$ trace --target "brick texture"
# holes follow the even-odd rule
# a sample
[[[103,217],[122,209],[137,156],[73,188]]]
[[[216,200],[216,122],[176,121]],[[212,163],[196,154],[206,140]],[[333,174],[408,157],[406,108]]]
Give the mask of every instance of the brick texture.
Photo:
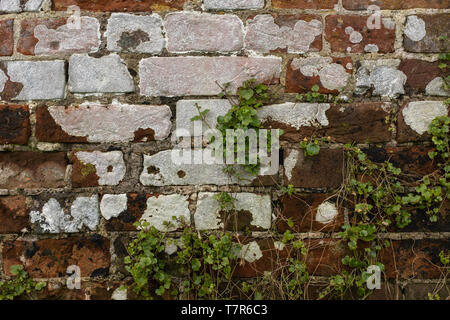
[[[51,0],[0,0],[0,280],[10,280],[12,265],[23,265],[31,277],[48,282],[44,290],[31,294],[38,299],[96,300],[140,299],[130,286],[126,293],[118,288],[134,284],[132,275],[124,268],[129,244],[138,236],[137,222],[147,222],[167,236],[163,252],[170,257],[167,264],[173,285],[160,299],[174,299],[167,292],[180,287],[187,278],[174,263],[182,246],[177,240],[186,225],[198,234],[226,231],[244,248],[232,262],[232,300],[258,298],[254,292],[244,290],[243,281],[274,299],[283,299],[291,288],[289,264],[296,259],[304,263],[310,277],[303,289],[302,299],[356,299],[356,288],[321,298],[320,293],[330,285],[330,277],[353,271],[342,259],[352,253],[346,240],[341,238],[344,225],[364,222],[356,204],[347,184],[353,177],[346,145],[356,146],[378,165],[388,162],[401,169],[404,188],[398,196],[406,196],[429,175],[433,178],[443,171],[439,158],[430,159],[429,154],[436,148],[429,129],[434,118],[449,116],[449,14],[450,0]],[[404,208],[409,214],[411,223],[400,229],[397,216],[388,216],[391,222],[371,244],[389,242],[392,246],[382,248],[376,260],[385,264],[381,288],[365,298],[375,300],[428,299],[428,293],[437,291],[443,300],[449,295],[442,282],[444,270],[438,254],[449,249],[450,219],[450,200],[443,199],[436,211],[437,222],[430,220],[429,208],[410,205]],[[242,123],[270,130],[282,130],[278,148],[272,147],[266,157],[260,139],[258,155],[262,165],[253,172],[238,164],[221,163],[212,157],[224,155],[208,136],[232,110]],[[81,267],[81,288],[73,291],[66,287],[67,267],[75,265]],[[238,103],[250,102],[267,87],[267,101],[252,110]],[[318,155],[307,155],[303,142],[320,141]],[[358,239],[356,253],[361,256],[370,244]],[[221,200],[225,191],[233,197],[233,211]],[[243,90],[242,85],[253,78],[256,88]],[[372,182],[377,179],[357,174],[357,181]],[[285,241],[291,236],[305,244],[303,251],[296,242]],[[380,216],[368,214],[369,221],[377,221]],[[152,292],[158,283],[150,280],[149,287]],[[191,293],[186,297],[180,292],[179,298],[197,298]],[[375,206],[375,199],[367,196],[367,202]],[[281,279],[286,287],[273,286]]]

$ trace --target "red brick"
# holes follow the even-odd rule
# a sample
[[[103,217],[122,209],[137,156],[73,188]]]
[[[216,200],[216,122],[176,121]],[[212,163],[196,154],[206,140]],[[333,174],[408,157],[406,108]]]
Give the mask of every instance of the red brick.
[[[392,9],[395,10],[401,9],[424,8],[441,8],[445,9],[449,7],[449,3],[448,0],[374,0],[343,0],[343,5],[345,9],[352,10],[363,10],[367,9],[371,5],[375,5],[379,7],[384,10]]]
[[[341,186],[342,182],[343,158],[343,153],[342,149],[337,149],[321,148],[319,154],[313,157],[305,156],[303,150],[295,150],[298,153],[296,157],[290,154],[295,151],[293,149],[284,151],[284,172],[286,184],[292,184],[296,187],[307,188],[337,188]],[[290,175],[286,168],[288,159],[292,168]]]
[[[34,241],[23,241],[19,240],[5,243],[3,249],[3,262],[6,273],[10,276],[10,267],[14,265],[23,265],[31,277],[44,278],[65,277],[67,268],[71,265],[76,265],[80,267],[82,277],[92,277],[108,275],[110,264],[110,241],[98,235],[94,235],[90,237],[76,237],[64,239],[50,239]]]
[[[103,12],[107,11],[112,12],[141,12],[165,10],[182,9],[184,4],[188,0],[176,0],[172,1],[162,0],[55,0],[53,3],[53,10],[64,11],[72,5],[77,5],[81,10],[92,11],[99,11]]]
[[[26,197],[18,195],[20,196],[12,196],[0,197],[0,233],[18,233],[25,228],[29,228],[30,225],[27,210]]]
[[[302,9],[333,9],[338,2],[338,0],[283,0],[272,0],[272,4],[274,8],[281,8]]]
[[[450,52],[450,14],[436,14],[434,15],[417,15],[417,18],[423,20],[425,23],[426,35],[419,41],[413,41],[405,34],[403,43],[405,50],[409,52],[426,53]],[[445,37],[445,39],[441,39],[441,37]]]
[[[429,158],[428,154],[433,148],[426,146],[413,146],[411,147],[399,147],[377,148],[363,149],[362,151],[366,153],[369,159],[377,163],[382,163],[386,161],[390,161],[395,166],[402,169],[403,173],[411,175],[420,178],[427,174],[434,172],[437,168],[436,164]]]
[[[331,137],[333,141],[341,143],[349,143],[353,142],[364,143],[372,143],[387,142],[391,140],[391,134],[389,130],[389,124],[385,121],[389,113],[382,107],[389,107],[389,105],[377,102],[369,102],[365,103],[354,103],[348,104],[332,105],[325,113],[329,124],[326,126],[303,126],[298,129],[286,123],[270,120],[265,120],[262,125],[266,128],[281,128],[284,132],[280,139],[292,142],[297,142],[302,141],[305,137],[318,136]]]
[[[0,144],[27,144],[29,138],[30,132],[29,111],[28,106],[18,105],[0,105]]]
[[[346,244],[334,239],[311,239],[309,240],[304,240],[308,251],[306,258],[307,269],[310,275],[321,276],[329,276],[338,274],[342,272],[343,266],[341,261],[348,251]]]
[[[347,53],[349,48],[351,48],[351,53],[364,53],[366,45],[377,45],[379,53],[389,53],[394,51],[395,33],[395,24],[387,28],[385,23],[381,23],[381,29],[369,29],[367,23],[369,16],[331,15],[333,16],[327,16],[326,20],[325,37],[330,43],[332,51],[337,52],[342,52]],[[353,28],[353,32],[362,37],[353,42],[360,41],[357,43],[351,43],[351,34],[347,28]]]
[[[290,230],[294,232],[311,232],[315,231],[320,232],[338,232],[344,221],[344,216],[342,208],[340,208],[337,215],[332,222],[325,224],[321,223],[316,220],[317,210],[320,205],[325,202],[336,203],[336,198],[329,194],[299,194],[301,195],[283,196],[281,200],[280,216],[277,219],[277,227],[279,232],[283,233],[287,230]],[[294,224],[292,228],[288,226],[287,221],[289,218]]]
[[[261,258],[251,263],[244,260],[239,264],[238,264],[234,270],[234,276],[244,278],[251,278],[263,275],[265,271],[266,272],[273,272],[283,264],[285,264],[286,259],[289,253],[287,249],[281,250],[277,250],[274,246],[273,240],[269,239],[261,239],[257,240],[253,239],[245,239],[240,243],[246,244],[253,241],[256,241],[260,248],[262,254]]]
[[[0,188],[12,189],[17,188],[58,188],[66,186],[64,180],[65,176],[67,161],[66,157],[64,153],[21,152],[2,152],[0,155],[0,167],[2,173],[0,175]]]
[[[409,283],[405,286],[404,291],[404,300],[429,300],[428,293],[432,293],[436,290],[442,301],[443,300],[450,300],[450,288],[444,285],[440,285],[444,283]]]
[[[433,240],[429,239],[421,240],[393,240],[392,245],[384,250],[380,258],[386,269],[386,276],[389,278],[396,278],[397,276],[401,279],[417,278],[418,279],[439,279],[442,275],[442,271],[438,268],[443,266],[439,257],[439,252],[450,247],[450,240],[446,239]]]
[[[1,38],[0,47],[0,56],[11,56],[13,53],[14,48],[13,29],[14,21],[15,20],[12,19],[8,20],[4,20],[0,21],[0,40]]]
[[[311,91],[313,86],[318,85],[320,89],[319,90],[320,93],[329,94],[338,94],[340,90],[336,89],[331,89],[324,87],[321,79],[320,74],[311,76],[305,75],[302,73],[301,68],[297,68],[294,63],[297,61],[304,61],[309,65],[311,64],[308,61],[311,59],[300,59],[298,60],[294,59],[288,63],[286,74],[286,92],[291,93],[305,93]],[[349,79],[353,72],[352,59],[348,57],[344,58],[328,57],[324,57],[324,59],[329,59],[330,61],[329,65],[337,64],[342,66],[347,74]],[[342,81],[342,75],[338,75],[335,71],[333,75],[338,78]],[[333,85],[334,83],[337,81],[333,81]]]
[[[440,210],[437,216],[437,222],[430,222],[430,215],[427,214],[425,210],[416,210],[405,208],[411,215],[411,223],[407,226],[403,228],[398,228],[395,224],[391,225],[390,232],[450,232],[450,200],[444,200],[444,202],[438,206]]]
[[[414,59],[410,59],[406,60],[403,60],[399,66],[399,70],[403,72],[407,77],[406,85],[404,87],[408,95],[419,94],[425,94],[427,85],[433,80],[438,77],[445,78],[450,76],[450,68],[443,69],[439,68],[440,62],[438,61],[434,62],[430,62],[422,60]]]

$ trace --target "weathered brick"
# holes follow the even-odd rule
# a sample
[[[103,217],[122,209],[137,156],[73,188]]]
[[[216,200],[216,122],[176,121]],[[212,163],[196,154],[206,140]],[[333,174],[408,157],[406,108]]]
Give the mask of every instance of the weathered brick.
[[[203,3],[205,9],[216,10],[231,10],[238,9],[236,10],[243,9],[259,9],[264,7],[264,0],[204,0]]]
[[[179,100],[176,105],[176,127],[175,129],[180,131],[174,133],[178,136],[183,136],[183,132],[193,137],[198,136],[202,136],[207,128],[204,124],[206,121],[211,128],[216,128],[218,116],[224,116],[231,108],[231,103],[225,99],[196,99],[194,100]],[[198,115],[198,110],[195,105],[197,105],[203,110],[209,110],[205,116],[204,121],[199,120],[191,121],[192,118]],[[201,126],[203,130],[195,130],[195,128]]]
[[[135,231],[136,229],[133,224],[141,219],[147,207],[147,200],[150,195],[133,193],[125,194],[126,198],[126,209],[122,209],[124,204],[123,194],[116,195],[103,195],[100,209],[103,217],[107,219],[106,228],[109,231]],[[110,207],[111,202],[114,201],[118,204]],[[110,197],[114,196],[114,198]]]
[[[126,172],[126,166],[124,161],[122,151],[116,151],[105,152],[95,151],[89,152],[81,151],[71,153],[71,162],[73,163],[72,176],[72,185],[75,187],[89,187],[107,185],[117,185],[124,179]]]
[[[28,229],[30,225],[27,210],[27,205],[25,196],[10,196],[0,197],[0,234],[9,233],[20,233],[24,229]]]
[[[449,92],[443,88],[444,80],[446,77],[450,76],[450,68],[439,68],[440,62],[431,62],[415,59],[408,59],[401,62],[399,68],[407,77],[405,87],[406,93],[411,95],[416,94],[426,94],[432,96],[450,96]]]
[[[433,53],[436,52],[446,52],[450,51],[450,45],[448,40],[450,37],[450,14],[436,14],[434,15],[412,15],[407,17],[404,30],[404,47],[406,51],[413,52]]]
[[[75,54],[70,57],[69,62],[69,91],[77,93],[125,93],[134,91],[134,84],[133,79],[124,62],[117,54],[112,54],[99,58],[95,58],[85,55]]]
[[[6,61],[0,62],[0,98],[3,100],[38,100],[61,99],[65,97],[65,70],[64,61],[55,60],[57,61]]]
[[[340,149],[321,148],[319,155],[312,157],[305,156],[303,150],[292,149],[288,150],[284,150],[284,173],[286,181],[286,184],[291,184],[295,187],[310,188],[336,188],[340,187],[342,182],[343,158],[343,151]]]
[[[211,152],[204,152],[204,149],[196,149],[192,150],[182,149],[174,149],[162,151],[152,155],[144,155],[143,170],[140,176],[140,181],[143,185],[148,186],[185,185],[200,185],[204,184],[219,185],[237,184],[246,185],[272,185],[276,183],[276,179],[273,175],[259,176],[256,177],[243,170],[239,166],[235,168],[239,175],[239,179],[236,175],[230,176],[223,171],[225,164],[209,164],[205,161],[211,159]],[[192,160],[190,164],[184,162],[186,155]],[[194,160],[198,161],[203,158],[205,163],[199,164],[195,164]]]
[[[336,239],[304,239],[305,244],[308,249],[308,253],[306,257],[306,263],[308,271],[310,275],[321,276],[327,276],[341,274],[344,268],[342,264],[342,259],[349,251],[346,244]]]
[[[338,0],[272,0],[272,4],[274,8],[305,9],[332,9],[338,4]]]
[[[234,276],[245,278],[250,278],[263,275],[265,271],[272,272],[277,272],[281,265],[285,265],[287,258],[296,254],[296,251],[280,242],[275,242],[269,239],[260,239],[256,240],[248,239],[244,239],[240,242],[244,244],[241,255],[244,263],[237,265],[234,272]],[[342,265],[341,261],[346,251],[346,246],[333,239],[305,239],[303,241],[308,249],[308,253],[305,260],[308,271],[310,275],[321,276],[327,276],[340,273],[342,270]]]
[[[170,1],[164,0],[53,0],[53,10],[66,11],[71,5],[77,5],[82,10],[88,11],[115,12],[137,12],[160,11],[178,9],[183,9],[183,6],[188,0],[174,0]]]
[[[105,34],[107,39],[107,48],[109,51],[120,52],[135,52],[155,54],[160,54],[164,48],[165,40],[162,34],[163,21],[159,15],[155,14],[148,16],[143,16],[121,13],[114,13],[108,21],[107,30]]]
[[[315,134],[318,136],[331,137],[333,141],[341,143],[349,143],[353,142],[366,143],[370,143],[387,142],[391,140],[390,127],[386,120],[392,105],[385,103],[368,103],[352,103],[347,105],[327,104],[289,103],[278,105],[265,106],[259,109],[258,115],[262,122],[264,128],[281,128],[284,132],[280,139],[294,142],[298,142]]]
[[[243,46],[243,25],[241,20],[235,15],[218,15],[205,13],[187,12],[172,13],[166,16],[164,24],[167,38],[167,50],[174,53],[195,52],[235,52],[241,50]]]
[[[269,57],[250,58],[244,57],[152,57],[140,60],[140,89],[141,95],[148,96],[169,96],[216,95],[221,92],[221,87],[226,83],[231,83],[229,90],[234,91],[245,81],[251,78],[256,78],[258,82],[273,83],[278,83],[281,71],[281,58]]]
[[[380,9],[385,10],[393,9],[394,10],[402,9],[425,8],[448,8],[448,1],[444,0],[394,0],[396,1],[388,0],[343,0],[343,5],[345,9],[352,10],[364,10],[374,5],[379,7]]]
[[[36,293],[37,299],[42,300],[113,300],[118,291],[117,289],[122,285],[130,285],[129,281],[122,283],[118,281],[89,281],[81,280],[80,289],[73,290],[67,287],[66,283],[56,282],[48,282],[46,287]],[[136,298],[133,292],[128,290],[127,294],[131,300]]]
[[[379,28],[372,26],[369,22],[370,16],[331,15],[326,17],[326,22],[325,37],[330,43],[332,51],[336,52],[359,53],[369,52],[388,53],[394,51],[395,33],[395,22],[390,18],[383,18]]]
[[[0,40],[1,38],[0,47],[0,56],[10,56],[13,54],[14,48],[14,36],[13,31],[14,21],[15,20],[12,19],[8,20],[1,20],[0,23]]]
[[[414,176],[417,178],[421,178],[425,175],[430,174],[437,169],[436,164],[429,157],[427,153],[433,149],[428,146],[414,146],[410,147],[391,147],[381,148],[373,147],[363,150],[367,155],[369,159],[377,163],[382,163],[389,160],[395,167],[401,168],[403,172],[409,175],[412,180]]]
[[[21,240],[6,242],[3,248],[3,261],[6,273],[11,276],[9,271],[11,266],[16,265],[23,265],[30,276],[37,278],[44,278],[65,277],[67,268],[72,265],[76,265],[80,267],[82,277],[90,277],[105,276],[109,274],[110,260],[110,243],[108,239],[104,238],[96,234],[89,237],[73,237],[65,239],[51,239],[32,241],[21,241]]]
[[[409,283],[405,285],[404,292],[404,300],[429,300],[429,293],[435,292],[439,295],[441,300],[450,300],[450,290],[448,287],[448,282],[446,286],[441,282],[439,283]]]
[[[437,215],[437,222],[430,222],[430,215],[424,210],[419,210],[411,208],[412,209],[406,208],[411,215],[411,223],[407,226],[403,228],[398,228],[395,224],[391,225],[390,232],[450,232],[450,200],[444,200],[439,206],[439,211]]]
[[[29,111],[28,106],[20,105],[0,105],[0,144],[27,144],[30,133]]]
[[[59,107],[61,106],[38,107],[36,110],[36,136],[38,140],[48,142],[79,142],[102,143],[159,140],[164,140],[169,136],[172,124],[171,119],[172,114],[169,106],[135,105],[130,105],[114,102],[113,104],[105,105],[87,103],[79,106]]]
[[[190,224],[189,197],[190,196],[177,194],[165,195],[156,194],[154,195],[150,195],[147,199],[147,206],[141,218],[141,221],[149,222],[150,225],[161,231],[174,231],[184,226],[180,220],[184,220],[184,223],[188,225]],[[178,220],[172,220],[174,216]],[[165,224],[169,221],[170,225]]]
[[[336,198],[329,194],[297,194],[292,196],[283,196],[281,199],[281,206],[279,215],[277,218],[277,228],[279,232],[284,233],[287,229],[296,232],[309,232],[313,231],[322,232],[335,232],[339,231],[344,222],[344,213],[341,207],[339,210],[336,205]],[[294,223],[292,228],[287,225],[289,219]]]
[[[442,249],[450,247],[450,240],[446,239],[433,240],[431,239],[424,239],[422,240],[393,240],[391,246],[383,250],[381,257],[381,261],[386,267],[385,275],[389,278],[394,278],[407,279],[411,278],[424,279],[440,279],[442,270],[438,267],[443,265],[440,261],[439,253]]]
[[[6,189],[23,188],[59,188],[65,186],[64,178],[66,170],[67,160],[64,153],[50,153],[28,152],[2,152],[0,155],[0,188]]]
[[[278,49],[290,53],[296,53],[317,52],[322,49],[322,20],[320,16],[308,15],[284,15],[274,16],[267,14],[258,15],[251,19],[247,20],[247,30],[245,40],[245,49],[260,52],[267,53]]]
[[[34,227],[37,233],[74,233],[86,230],[96,231],[99,221],[99,202],[97,194],[85,195],[70,194],[65,194],[45,195],[33,196],[33,204],[30,210],[30,220]]]
[[[437,101],[415,101],[411,102],[408,102],[404,104],[398,114],[397,131],[397,142],[406,142],[428,140],[431,138],[428,131],[429,126],[434,118],[448,115],[448,107],[445,106],[443,102]]]
[[[198,194],[197,207],[194,216],[195,226],[196,230],[202,230],[223,229],[233,231],[244,231],[248,230],[259,231],[270,229],[271,225],[272,210],[270,195],[261,195],[249,193],[238,193],[231,195],[235,198],[233,210],[225,210],[220,207],[220,203],[213,197],[219,194],[215,193],[202,192]]]
[[[320,89],[319,92],[336,94],[346,87],[351,76],[353,67],[351,58],[317,57],[311,57],[307,58],[295,58],[288,63],[286,78],[286,92],[293,93],[300,93],[309,92],[314,85],[319,85]]]
[[[0,13],[4,12],[9,13],[16,13],[26,11],[39,11],[44,1],[45,0],[24,0],[18,1],[4,0],[0,0]]]
[[[242,263],[237,264],[232,274],[236,277],[245,278],[251,278],[263,275],[265,271],[272,272],[286,259],[288,252],[281,243],[274,243],[274,241],[270,239],[240,239],[240,242],[243,244],[241,252]]]
[[[96,18],[88,17],[83,16],[78,22],[68,21],[68,18],[43,19],[28,19],[22,21],[21,26],[20,36],[17,49],[20,53],[27,55],[50,55],[92,52],[96,52],[100,44],[100,24]]]
[[[356,88],[355,93],[359,95],[365,94],[369,91],[374,96],[380,96],[393,99],[405,93],[404,86],[406,84],[407,76],[400,70],[398,68],[400,64],[400,60],[396,59],[382,59],[378,60],[364,60],[359,62],[360,66],[356,73]]]

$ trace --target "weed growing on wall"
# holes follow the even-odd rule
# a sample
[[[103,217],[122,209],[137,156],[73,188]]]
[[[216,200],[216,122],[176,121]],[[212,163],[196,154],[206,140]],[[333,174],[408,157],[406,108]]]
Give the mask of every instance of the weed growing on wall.
[[[0,281],[0,300],[12,300],[17,297],[27,297],[31,299],[35,293],[42,290],[46,286],[46,282],[37,282],[32,279],[24,269],[22,265],[14,265],[9,269],[12,275],[11,279],[4,281]]]

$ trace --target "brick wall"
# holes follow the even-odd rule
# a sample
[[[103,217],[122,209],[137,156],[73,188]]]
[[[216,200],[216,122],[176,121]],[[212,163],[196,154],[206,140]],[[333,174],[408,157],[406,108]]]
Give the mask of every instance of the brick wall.
[[[317,209],[342,183],[342,143],[353,142],[391,154],[398,166],[416,172],[429,173],[426,153],[431,142],[426,130],[433,117],[449,114],[444,102],[448,94],[442,87],[442,78],[449,75],[448,69],[439,68],[438,53],[450,51],[448,40],[443,42],[441,36],[450,37],[450,2],[446,0],[171,0],[94,0],[40,0],[16,1],[0,0],[0,278],[9,274],[10,265],[22,264],[33,277],[46,279],[50,283],[41,298],[110,299],[118,286],[129,279],[122,262],[126,245],[135,230],[132,223],[144,217],[158,227],[163,219],[172,216],[184,217],[200,230],[217,228],[219,222],[212,216],[215,208],[208,199],[220,191],[235,191],[243,209],[251,212],[257,246],[262,247],[262,256],[238,269],[241,277],[253,277],[273,267],[266,258],[274,244],[263,243],[267,230],[274,226],[280,233],[288,229],[279,217],[294,217],[296,235],[314,244],[307,263],[319,280],[333,269],[338,269],[341,253],[336,244],[336,234],[343,222],[341,213],[330,223],[317,218]],[[178,166],[170,162],[171,135],[175,129],[189,124],[196,103],[211,110],[211,117],[225,113],[230,107],[227,101],[216,96],[222,91],[217,83],[231,82],[232,92],[251,77],[268,85],[279,94],[277,103],[262,109],[261,118],[267,128],[282,128],[283,163],[275,175],[246,182],[229,181],[219,166],[203,165]],[[415,216],[407,230],[393,230],[383,236],[393,241],[392,250],[383,257],[387,268],[385,287],[374,295],[379,299],[423,299],[441,276],[434,265],[440,249],[449,249],[450,227],[449,212],[446,204],[438,224],[429,224],[424,216]],[[322,150],[314,160],[304,158],[297,144],[316,130],[316,122],[321,123],[320,134],[331,137],[335,143]],[[345,105],[333,104],[294,103],[296,94],[310,91],[317,84],[320,92],[337,95],[351,102]],[[82,290],[65,289],[66,268],[71,265],[81,266]],[[281,195],[279,186],[291,184],[302,194],[297,200]],[[370,10],[370,4],[381,8],[380,16]],[[82,9],[78,19],[72,4]],[[395,120],[392,124],[385,121],[388,116]],[[378,24],[378,28],[368,28],[368,24]]]

